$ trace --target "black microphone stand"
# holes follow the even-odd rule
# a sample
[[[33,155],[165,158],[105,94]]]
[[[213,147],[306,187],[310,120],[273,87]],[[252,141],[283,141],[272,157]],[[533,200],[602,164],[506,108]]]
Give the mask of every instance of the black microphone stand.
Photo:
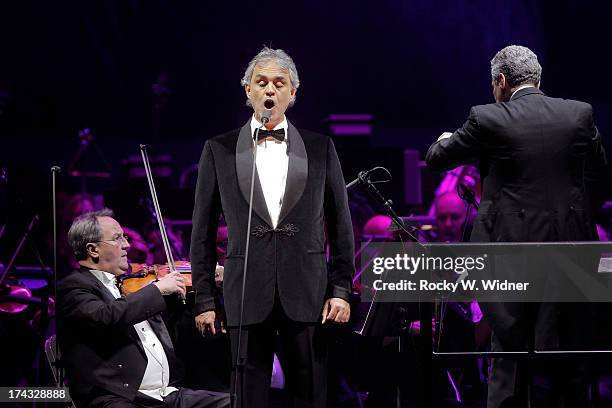
[[[391,180],[391,174],[385,167],[376,167],[370,170],[358,172],[358,178],[347,185],[347,189],[351,187],[356,183],[360,183],[364,185],[368,194],[381,204],[384,208],[387,214],[400,231],[425,252],[427,249],[418,239],[413,233],[415,229],[412,232],[408,230],[403,222],[393,208],[393,202],[389,199],[385,198],[375,184],[387,182]],[[431,348],[431,307],[421,307],[419,301],[420,338],[419,347],[423,350],[423,354],[426,354],[427,347]],[[431,362],[429,354],[422,359],[421,369],[422,371],[422,378],[431,378],[432,373]],[[432,384],[425,379],[424,385],[421,389],[422,399],[426,405],[428,396],[433,390]],[[386,180],[371,181],[370,174],[377,170],[382,170],[390,177]],[[400,323],[400,334],[398,338],[398,354],[403,352],[402,341],[406,328],[406,324]],[[401,386],[398,381],[396,395],[396,408],[401,407]]]
[[[389,181],[391,180],[390,173],[385,167],[376,167],[368,171],[361,171],[358,175],[358,179],[350,183],[346,187],[347,189],[353,186],[357,182],[361,182],[366,187],[366,191],[383,206],[388,216],[392,219],[394,224],[409,238],[409,240],[416,243],[424,249],[424,247],[413,233],[408,230],[403,222],[392,207],[393,203],[392,200],[385,198],[375,184]],[[379,169],[384,170],[389,176],[389,180],[377,181],[372,181],[370,178],[370,174]]]
[[[240,406],[243,407],[244,393],[244,369],[246,357],[242,351],[242,335],[243,325],[244,301],[246,286],[246,281],[249,253],[251,225],[252,220],[253,200],[257,153],[257,139],[261,127],[258,127],[254,136],[253,151],[253,159],[249,198],[249,205],[244,259],[240,306],[239,320],[236,349],[236,355],[233,372],[234,379],[230,397],[230,407],[235,408],[237,396],[238,378],[240,381]],[[262,126],[269,122],[269,117],[262,115]]]
[[[466,241],[467,224],[472,207],[479,211],[479,204],[476,200],[474,191],[462,184],[458,184],[457,188],[457,192],[460,199],[464,201],[467,205],[466,214],[463,223],[462,228],[462,232],[461,241],[464,242]]]
[[[57,302],[58,271],[57,260],[57,229],[56,186],[56,181],[57,175],[62,169],[58,166],[51,166],[52,178],[52,212],[53,234],[53,288],[55,301]],[[57,376],[57,382],[59,387],[63,387],[64,383],[63,372],[60,359],[59,342],[57,339],[57,322],[56,324],[56,330],[55,353],[57,357],[55,364],[56,364]],[[43,301],[43,311],[41,312],[43,317],[47,317],[47,305]]]

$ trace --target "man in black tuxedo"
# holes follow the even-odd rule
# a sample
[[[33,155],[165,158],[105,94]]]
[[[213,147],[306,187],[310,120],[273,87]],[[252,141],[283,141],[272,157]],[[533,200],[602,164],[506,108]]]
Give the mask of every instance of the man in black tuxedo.
[[[493,95],[497,103],[473,107],[465,124],[453,133],[443,133],[429,149],[426,160],[429,167],[436,170],[447,170],[474,160],[480,160],[482,184],[482,197],[479,213],[472,231],[471,242],[577,241],[597,240],[588,189],[607,163],[600,136],[594,123],[591,106],[583,102],[547,97],[540,89],[541,67],[535,54],[525,47],[511,45],[499,51],[491,61]],[[535,319],[535,349],[565,349],[575,345],[558,334],[564,326],[564,311],[577,305],[541,304],[534,309],[526,304],[484,304],[483,309],[494,330],[493,351],[525,349],[531,329],[528,322]],[[494,359],[489,388],[488,407],[526,406],[524,381],[516,381],[525,365],[519,364],[513,359]],[[568,385],[552,393],[567,393],[566,406],[581,406],[587,400],[584,376],[571,374],[568,364],[563,369]],[[547,395],[539,406],[558,406],[559,402],[551,402]]]
[[[166,307],[162,295],[178,294],[185,296],[183,277],[176,271],[125,297],[121,297],[114,279],[128,270],[127,251],[129,244],[123,230],[110,211],[106,210],[87,213],[75,219],[68,233],[68,239],[81,267],[61,281],[58,288],[58,339],[71,395],[78,407],[149,407],[170,408],[175,407],[212,408],[229,406],[229,396],[208,391],[177,388],[177,363],[171,340],[160,314]]]
[[[214,271],[216,258],[215,239],[219,214],[223,212],[227,226],[229,239],[225,264],[223,295],[235,362],[247,233],[250,237],[244,301],[242,351],[246,356],[242,388],[237,397],[245,396],[240,407],[267,407],[275,334],[279,333],[286,360],[284,368],[287,387],[294,406],[323,407],[326,399],[326,349],[321,324],[326,322],[345,323],[350,317],[349,299],[353,266],[354,243],[344,179],[334,146],[329,137],[294,127],[285,117],[285,110],[294,103],[299,83],[296,66],[286,52],[265,47],[250,63],[242,80],[249,105],[255,112],[243,127],[207,140],[200,160],[194,207],[191,253],[195,298],[196,324],[202,333],[215,333]],[[247,232],[253,161],[256,165],[254,180],[252,226]],[[326,259],[326,237],[329,244],[329,266]],[[262,115],[270,119],[262,125]]]

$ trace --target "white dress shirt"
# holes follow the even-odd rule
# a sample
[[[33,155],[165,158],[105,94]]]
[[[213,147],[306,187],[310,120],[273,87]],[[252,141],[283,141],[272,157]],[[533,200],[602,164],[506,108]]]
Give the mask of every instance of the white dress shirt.
[[[134,324],[134,327],[141,341],[147,357],[147,364],[145,372],[138,391],[160,401],[169,394],[177,390],[177,388],[168,386],[170,373],[168,361],[162,345],[160,341],[147,320]],[[115,284],[115,276],[107,272],[96,270],[89,270],[111,293],[117,299],[121,297],[119,290]]]
[[[278,125],[274,127],[274,130],[281,129],[285,129],[285,141],[281,142],[276,141],[264,141],[257,144],[257,148],[256,167],[266,203],[271,220],[274,228],[276,228],[278,222],[286,185],[288,166],[287,144],[288,136],[288,123],[285,117]],[[251,122],[251,135],[255,135],[255,130],[263,126],[253,115]]]

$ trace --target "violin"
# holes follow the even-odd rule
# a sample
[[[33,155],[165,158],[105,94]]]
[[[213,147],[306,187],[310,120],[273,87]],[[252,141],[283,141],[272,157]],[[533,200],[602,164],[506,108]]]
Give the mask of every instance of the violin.
[[[121,293],[124,297],[139,290],[171,272],[171,269],[168,264],[157,265],[135,264],[130,264],[130,269],[127,273],[116,278],[116,284]],[[193,290],[192,284],[191,265],[189,261],[175,261],[174,266],[175,270],[181,273],[185,280],[185,286],[188,293]]]
[[[42,312],[43,300],[38,297],[34,297],[31,290],[23,284],[14,279],[10,279],[4,285],[0,285],[0,313],[17,314],[23,313],[32,305],[40,308],[31,316],[30,324],[35,330],[39,330],[42,318]],[[47,298],[47,319],[55,315],[55,301],[53,297]]]
[[[3,312],[11,314],[15,314],[20,313],[27,309],[30,302],[29,301],[32,297],[32,292],[28,288],[16,282],[13,284],[6,284],[6,286],[2,287],[0,291],[0,312]]]

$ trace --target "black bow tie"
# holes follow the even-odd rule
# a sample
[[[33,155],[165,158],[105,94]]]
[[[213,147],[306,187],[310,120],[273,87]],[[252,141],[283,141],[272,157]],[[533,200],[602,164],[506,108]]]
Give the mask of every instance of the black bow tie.
[[[271,137],[281,142],[285,141],[285,130],[283,129],[271,130],[261,130],[261,128],[257,134],[257,129],[256,131],[257,137],[257,141],[259,141],[268,137]]]

